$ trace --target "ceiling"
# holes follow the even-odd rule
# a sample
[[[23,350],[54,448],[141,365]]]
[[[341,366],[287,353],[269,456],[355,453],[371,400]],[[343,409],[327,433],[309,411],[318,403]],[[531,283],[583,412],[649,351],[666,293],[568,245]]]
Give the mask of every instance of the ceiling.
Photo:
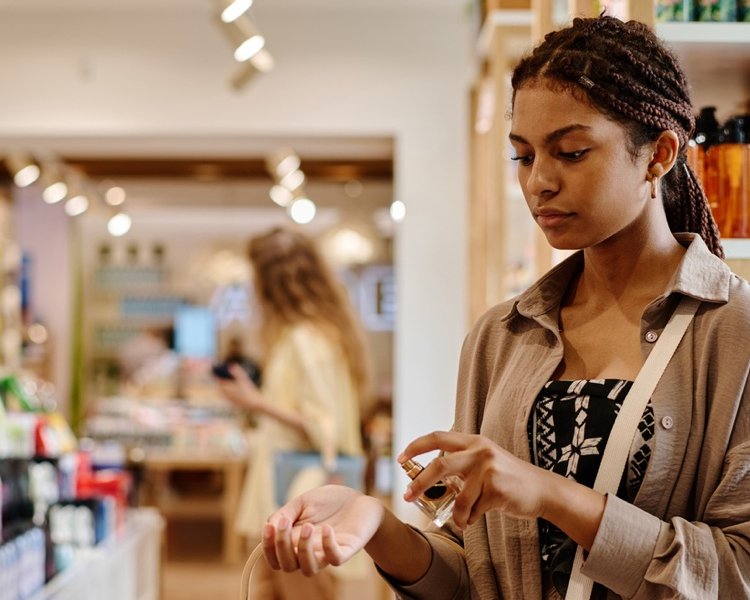
[[[0,10],[26,11],[41,10],[76,10],[145,11],[152,12],[161,10],[186,9],[200,9],[213,4],[212,0],[152,0],[129,0],[125,3],[120,0],[64,0],[64,4],[59,0],[0,0]],[[472,4],[472,0],[256,0],[256,8],[265,5],[265,9],[278,10],[296,10],[300,9],[315,10],[402,10],[406,7],[415,9],[434,10],[443,7],[452,7],[468,4]]]
[[[171,204],[176,195],[213,205],[238,195],[227,191],[254,182],[270,185],[272,180],[267,171],[266,160],[268,154],[282,147],[292,147],[302,160],[301,167],[309,184],[344,184],[351,180],[393,183],[393,139],[387,136],[357,137],[321,135],[317,137],[297,137],[267,136],[211,138],[162,136],[150,138],[146,136],[36,138],[27,136],[17,139],[5,136],[0,141],[0,155],[19,150],[31,152],[35,157],[58,159],[92,182],[113,181],[126,188],[130,183],[139,189],[139,195],[160,204]],[[215,8],[215,0],[127,0],[0,0],[0,14],[27,15],[31,18],[35,11],[93,14],[121,12],[149,15],[159,12],[199,13],[205,11],[208,17]],[[431,11],[471,4],[471,0],[315,0],[256,0],[250,13],[261,23],[264,14],[295,11],[296,16],[310,12],[345,13],[396,11]],[[200,184],[201,194],[184,194],[185,185]],[[0,181],[9,182],[8,174],[0,160]],[[275,37],[276,44],[280,46],[284,43]]]

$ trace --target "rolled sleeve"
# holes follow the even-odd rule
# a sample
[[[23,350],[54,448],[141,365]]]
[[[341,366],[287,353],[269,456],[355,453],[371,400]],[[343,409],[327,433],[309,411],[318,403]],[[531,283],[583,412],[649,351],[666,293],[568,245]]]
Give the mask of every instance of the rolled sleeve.
[[[459,544],[441,535],[432,533],[426,533],[414,527],[414,529],[425,538],[432,548],[432,558],[430,566],[424,576],[414,583],[407,585],[402,584],[379,569],[378,572],[399,597],[405,600],[462,600],[469,597],[468,590],[468,574],[464,556],[464,550]]]
[[[604,513],[591,549],[580,571],[585,575],[623,597],[632,597],[642,583],[647,569],[652,559],[662,521],[656,517],[613,495],[608,494]]]

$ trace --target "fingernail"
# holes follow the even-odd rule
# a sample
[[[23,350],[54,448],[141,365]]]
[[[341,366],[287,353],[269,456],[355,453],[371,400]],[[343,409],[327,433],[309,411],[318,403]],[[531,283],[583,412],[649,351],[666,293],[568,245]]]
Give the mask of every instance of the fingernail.
[[[265,524],[263,528],[263,537],[267,539],[271,538],[273,534],[273,525],[269,524]]]
[[[404,500],[410,500],[413,496],[414,495],[412,490],[411,487],[407,487],[407,488],[403,496]]]
[[[306,539],[310,537],[313,529],[311,525],[307,524],[302,528],[302,529],[300,533],[301,538],[305,538]]]
[[[289,521],[285,518],[283,518],[279,520],[278,527],[279,531],[285,531],[289,525]]]
[[[405,455],[402,453],[398,455],[397,459],[396,459],[399,464],[403,463],[406,459]]]

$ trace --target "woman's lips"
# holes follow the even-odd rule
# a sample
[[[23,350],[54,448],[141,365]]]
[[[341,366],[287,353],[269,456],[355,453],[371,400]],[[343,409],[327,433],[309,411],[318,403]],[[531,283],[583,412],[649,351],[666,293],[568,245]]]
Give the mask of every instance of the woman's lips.
[[[571,217],[573,213],[566,213],[554,211],[540,211],[535,213],[535,217],[540,226],[545,227],[554,227],[559,225],[566,220]]]

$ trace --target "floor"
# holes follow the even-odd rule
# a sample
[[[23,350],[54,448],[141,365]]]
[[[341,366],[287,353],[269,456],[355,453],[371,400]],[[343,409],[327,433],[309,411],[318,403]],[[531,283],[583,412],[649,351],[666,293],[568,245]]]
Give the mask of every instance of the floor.
[[[220,528],[216,523],[169,523],[165,537],[164,558],[162,580],[162,600],[235,600],[239,597],[241,576],[243,565],[226,565],[221,562]],[[393,596],[384,585],[373,570],[364,581],[355,584],[337,600],[391,600]]]

